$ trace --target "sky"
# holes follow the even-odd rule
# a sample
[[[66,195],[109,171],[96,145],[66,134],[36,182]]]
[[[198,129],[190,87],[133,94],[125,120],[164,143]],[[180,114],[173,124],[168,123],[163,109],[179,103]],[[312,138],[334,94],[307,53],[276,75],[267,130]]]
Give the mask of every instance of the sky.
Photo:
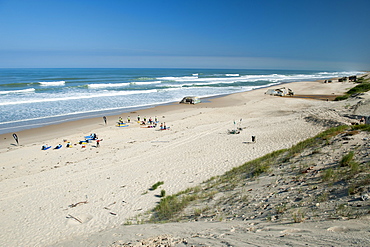
[[[330,70],[370,70],[370,0],[364,0],[162,0],[0,0],[0,68],[213,68],[236,69],[307,69]]]

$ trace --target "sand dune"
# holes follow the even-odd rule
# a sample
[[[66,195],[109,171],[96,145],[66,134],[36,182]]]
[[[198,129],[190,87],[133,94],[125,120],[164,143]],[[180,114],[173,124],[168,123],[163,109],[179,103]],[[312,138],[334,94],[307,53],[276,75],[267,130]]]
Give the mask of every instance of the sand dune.
[[[0,207],[1,213],[0,246],[46,246],[77,237],[86,236],[124,224],[128,219],[155,206],[160,199],[157,191],[148,190],[155,182],[164,181],[163,188],[169,194],[178,192],[253,159],[275,150],[286,148],[318,133],[325,128],[304,120],[306,116],[327,115],[332,119],[350,124],[349,120],[341,117],[334,109],[344,109],[344,102],[323,101],[294,97],[278,97],[265,95],[266,88],[213,99],[197,105],[180,105],[176,103],[135,112],[121,114],[124,120],[129,114],[132,120],[139,114],[143,117],[158,117],[160,122],[165,122],[171,129],[163,131],[157,129],[145,128],[134,122],[124,129],[114,126],[119,116],[108,116],[108,124],[104,125],[102,119],[90,119],[19,132],[20,146],[16,146],[10,134],[1,136],[0,155],[2,161],[0,177]],[[339,95],[351,87],[352,83],[295,82],[286,85],[298,94]],[[77,143],[91,133],[96,133],[102,141],[97,149],[95,142],[86,144],[84,149]],[[59,144],[63,145],[62,149],[41,151],[41,145],[48,144],[53,147]],[[240,134],[229,135],[227,131],[237,127],[243,129]],[[74,144],[72,148],[66,148],[64,139]],[[250,144],[252,135],[257,137],[257,143]],[[157,227],[144,226],[150,232]]]

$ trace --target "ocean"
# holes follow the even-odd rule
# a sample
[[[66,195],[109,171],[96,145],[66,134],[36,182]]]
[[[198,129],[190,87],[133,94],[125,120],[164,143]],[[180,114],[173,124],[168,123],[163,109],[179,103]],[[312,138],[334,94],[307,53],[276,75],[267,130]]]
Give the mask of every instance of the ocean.
[[[112,115],[150,107],[157,105],[180,101],[185,96],[211,97],[247,91],[282,83],[323,79],[362,74],[358,71],[314,71],[280,70],[206,69],[94,69],[0,69],[0,134],[13,132],[55,123],[105,115]]]

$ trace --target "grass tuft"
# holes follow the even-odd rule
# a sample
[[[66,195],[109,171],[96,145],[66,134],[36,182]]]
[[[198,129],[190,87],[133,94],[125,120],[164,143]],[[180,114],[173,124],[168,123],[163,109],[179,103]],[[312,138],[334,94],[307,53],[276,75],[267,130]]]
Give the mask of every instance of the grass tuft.
[[[359,78],[358,81],[359,84],[349,90],[344,94],[346,95],[339,96],[335,98],[335,101],[339,101],[348,99],[348,98],[357,94],[362,93],[369,91],[370,91],[370,84],[369,80],[365,80],[364,78]]]
[[[152,185],[153,186],[149,189],[151,190],[155,190],[160,186],[164,184],[164,182],[162,181],[160,181],[156,183]]]
[[[340,165],[341,167],[348,166],[349,166],[352,161],[354,157],[354,153],[355,152],[351,151],[349,153],[342,157],[341,162],[340,160]]]

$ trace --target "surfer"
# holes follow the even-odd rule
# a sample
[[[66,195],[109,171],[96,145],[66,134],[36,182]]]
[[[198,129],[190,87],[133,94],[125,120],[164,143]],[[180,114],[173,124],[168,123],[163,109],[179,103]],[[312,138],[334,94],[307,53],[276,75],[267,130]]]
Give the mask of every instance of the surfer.
[[[127,117],[127,122],[130,123],[130,116]]]
[[[60,149],[62,146],[63,145],[59,144],[53,149]]]
[[[106,116],[103,116],[103,121],[104,119],[105,124],[107,124],[107,121]]]

